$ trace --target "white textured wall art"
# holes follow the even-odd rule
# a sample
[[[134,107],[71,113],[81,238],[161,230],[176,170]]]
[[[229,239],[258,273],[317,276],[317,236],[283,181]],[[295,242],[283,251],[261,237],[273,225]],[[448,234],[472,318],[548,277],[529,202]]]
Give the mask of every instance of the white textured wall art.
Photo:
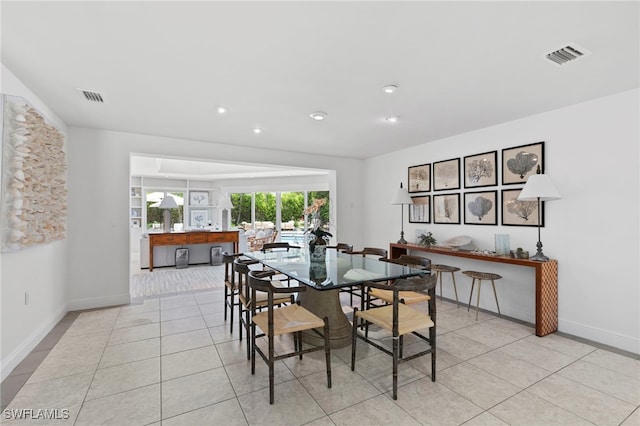
[[[3,251],[12,251],[65,238],[67,209],[66,169],[67,165],[64,149],[64,136],[60,131],[50,124],[24,99],[5,95],[2,101],[3,110],[2,207],[1,229]]]

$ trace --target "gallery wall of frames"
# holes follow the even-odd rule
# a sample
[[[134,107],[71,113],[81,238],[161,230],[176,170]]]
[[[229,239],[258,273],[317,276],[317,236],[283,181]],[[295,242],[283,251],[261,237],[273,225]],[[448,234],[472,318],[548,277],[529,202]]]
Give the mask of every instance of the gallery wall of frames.
[[[537,201],[521,201],[517,199],[529,176],[539,173],[544,173],[544,141],[501,149],[500,154],[497,150],[480,153],[473,153],[462,158],[444,159],[408,167],[408,190],[413,201],[409,208],[409,222],[416,223],[486,225],[498,226],[500,217],[500,224],[506,226],[538,226]],[[544,203],[541,203],[541,223],[544,227]]]

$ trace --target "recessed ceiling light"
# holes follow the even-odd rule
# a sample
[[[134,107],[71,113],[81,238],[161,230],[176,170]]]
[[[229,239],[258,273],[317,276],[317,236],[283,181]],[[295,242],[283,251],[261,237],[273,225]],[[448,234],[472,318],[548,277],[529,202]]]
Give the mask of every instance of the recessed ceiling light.
[[[382,88],[385,93],[391,94],[395,92],[396,91],[398,87],[395,85],[388,85]]]
[[[389,116],[384,119],[388,122],[395,123],[399,121],[399,117],[397,116]]]
[[[257,127],[253,129],[253,133],[256,134],[260,134],[262,131],[263,130]]]
[[[320,111],[318,111],[311,113],[310,116],[313,119],[317,121],[321,121],[327,118],[328,114],[324,112]]]
[[[229,110],[226,107],[222,106],[218,107],[217,110],[218,114],[224,114]]]

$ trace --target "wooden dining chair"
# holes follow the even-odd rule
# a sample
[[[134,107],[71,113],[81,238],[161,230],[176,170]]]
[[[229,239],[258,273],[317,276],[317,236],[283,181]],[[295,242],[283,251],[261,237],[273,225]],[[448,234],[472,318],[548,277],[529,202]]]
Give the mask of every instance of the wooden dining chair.
[[[393,295],[393,301],[390,305],[372,307],[361,311],[354,307],[352,335],[352,348],[351,371],[355,370],[357,339],[360,339],[373,346],[392,357],[393,399],[397,400],[397,388],[398,366],[397,365],[431,353],[431,379],[433,383],[436,378],[436,316],[435,295],[436,277],[431,275],[410,279],[396,279],[393,284],[367,283],[371,287],[391,291]],[[405,291],[425,293],[429,296],[428,305],[428,313],[417,310],[401,302],[400,293]],[[407,356],[402,355],[401,350],[400,337],[408,334],[412,334],[429,344],[429,348]],[[388,348],[368,337],[368,327],[373,324],[392,333],[392,347]],[[365,325],[365,332],[359,331],[358,320],[363,320]],[[428,329],[428,337],[419,331]]]
[[[334,249],[339,252],[348,253],[353,251],[353,245],[346,243],[338,243],[335,245],[325,247],[328,249]]]
[[[224,274],[224,282],[225,286],[224,291],[224,319],[226,322],[228,315],[227,311],[229,311],[230,319],[230,333],[233,334],[234,314],[234,309],[239,303],[239,290],[233,268],[233,263],[235,259],[243,257],[243,253],[236,253],[230,254],[227,252],[223,252]],[[249,261],[249,258],[244,258],[244,261]],[[250,262],[254,263],[256,262],[252,261]]]
[[[251,269],[250,265],[256,265],[260,262],[253,260],[249,262],[240,259],[235,259],[233,265],[234,271],[237,282],[239,297],[238,307],[239,339],[241,342],[243,338],[243,330],[246,331],[247,339],[247,359],[250,359],[251,343],[249,336],[251,323],[251,315],[254,309],[261,310],[272,303],[278,306],[294,302],[294,294],[289,291],[280,281],[274,281],[274,286],[281,288],[285,288],[285,292],[278,292],[278,296],[272,300],[263,292],[252,293],[248,282]]]
[[[326,367],[327,383],[328,388],[331,388],[330,338],[328,317],[322,319],[298,304],[292,304],[276,309],[277,302],[291,292],[306,292],[307,286],[280,288],[269,278],[273,275],[273,271],[249,271],[249,286],[251,290],[251,299],[256,300],[259,294],[265,294],[267,297],[265,301],[267,311],[257,312],[257,304],[253,304],[251,308],[251,373],[255,374],[256,351],[267,364],[269,369],[269,380],[270,404],[274,404],[274,365],[276,361],[289,357],[298,356],[302,359],[303,354],[324,350]],[[275,337],[285,334],[292,334],[294,338],[294,351],[286,353],[275,354]],[[323,338],[324,345],[303,349],[302,331],[311,330]],[[266,354],[256,343],[256,338],[267,336],[268,344]],[[256,328],[260,329],[261,333],[257,334]]]
[[[430,271],[431,260],[427,258],[419,256],[401,255],[396,259],[380,259],[392,263],[393,263],[420,268],[426,271]],[[393,301],[393,292],[390,290],[381,289],[376,287],[368,287],[366,290],[366,301],[365,305],[368,309],[374,299],[382,300],[385,304],[391,304]],[[410,304],[428,301],[429,299],[429,295],[424,293],[405,291],[400,293],[401,303]]]
[[[375,257],[381,259],[386,259],[388,253],[386,249],[370,247],[366,247],[359,251],[350,251],[346,253],[353,255],[360,255],[363,257]],[[363,310],[365,300],[361,286],[350,286],[348,287],[344,287],[340,289],[340,292],[349,293],[350,295],[350,305],[353,306],[353,297],[354,295],[360,298],[361,302],[360,305]]]

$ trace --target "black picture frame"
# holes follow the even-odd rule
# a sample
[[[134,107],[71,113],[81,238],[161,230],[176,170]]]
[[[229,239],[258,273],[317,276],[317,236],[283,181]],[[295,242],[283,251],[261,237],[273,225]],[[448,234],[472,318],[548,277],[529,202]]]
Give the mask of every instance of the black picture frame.
[[[433,194],[433,224],[460,224],[460,193],[455,193],[451,194]]]
[[[498,194],[497,190],[491,190],[489,191],[467,192],[464,193],[464,223],[472,225],[497,225],[498,198]]]
[[[427,192],[431,191],[431,163],[427,163],[420,165],[412,166],[408,167],[408,189],[407,187],[409,193]]]
[[[456,158],[454,159],[446,160],[433,163],[433,191],[440,191],[460,189],[460,158]]]
[[[417,196],[411,197],[413,201],[413,205],[409,205],[409,223],[430,223],[430,222],[431,195],[424,195],[422,196]]]
[[[539,167],[539,173],[544,173],[544,141],[535,143],[508,148],[502,150],[502,185],[524,184],[530,176],[537,173]]]
[[[516,199],[520,194],[523,188],[515,189],[503,189],[501,194],[502,206],[502,226],[517,226],[538,227],[538,201],[520,201]],[[544,227],[544,202],[540,202],[541,223],[540,227]]]
[[[475,188],[492,186],[496,186],[498,182],[497,150],[468,156],[465,156],[463,161],[464,167],[464,188]]]

